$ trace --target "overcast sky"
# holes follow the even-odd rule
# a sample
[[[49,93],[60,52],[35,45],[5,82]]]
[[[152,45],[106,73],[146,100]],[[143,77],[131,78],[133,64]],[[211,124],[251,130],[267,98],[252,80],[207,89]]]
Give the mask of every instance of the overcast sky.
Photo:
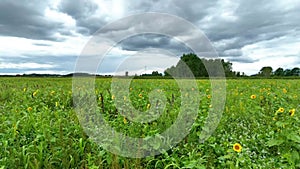
[[[178,16],[192,23],[207,36],[220,57],[233,63],[233,70],[244,72],[248,75],[255,74],[264,66],[272,66],[274,70],[280,67],[287,68],[300,67],[300,0],[253,0],[249,1],[243,0],[237,1],[221,0],[216,1],[210,0],[166,0],[162,1],[154,0],[141,1],[133,0],[47,0],[26,0],[22,1],[0,0],[0,74],[47,73],[53,73],[66,74],[74,71],[77,57],[81,55],[83,49],[95,32],[106,25],[124,17],[145,12],[160,12]],[[183,54],[191,51],[185,44],[171,37],[155,34],[143,34],[126,38],[109,51],[99,68],[99,73],[110,74],[127,70],[131,74],[148,72],[154,70],[162,71],[166,68],[177,63],[179,57]],[[109,31],[112,36],[122,31],[126,34],[125,27],[121,25]],[[159,20],[152,20],[150,24],[160,26]],[[127,31],[137,28],[135,24],[130,27],[126,27]],[[187,31],[186,36],[194,36]],[[126,26],[131,24],[127,21]]]

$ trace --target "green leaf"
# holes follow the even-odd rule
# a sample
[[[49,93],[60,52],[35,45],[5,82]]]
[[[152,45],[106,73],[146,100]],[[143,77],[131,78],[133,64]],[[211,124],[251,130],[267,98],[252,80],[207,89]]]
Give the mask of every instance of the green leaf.
[[[293,151],[291,154],[291,159],[294,163],[295,165],[299,159],[299,153],[297,151]]]
[[[284,141],[285,140],[277,139],[274,139],[270,140],[266,143],[269,147],[281,145]]]
[[[295,142],[300,143],[300,136],[298,134],[294,133],[291,133],[287,135],[287,139],[291,140]]]
[[[196,160],[192,160],[192,161],[183,162],[185,163],[185,166],[182,168],[195,168],[196,164],[197,166],[197,161]]]
[[[223,160],[230,159],[233,157],[229,154],[227,155],[225,155],[217,158],[220,160]]]

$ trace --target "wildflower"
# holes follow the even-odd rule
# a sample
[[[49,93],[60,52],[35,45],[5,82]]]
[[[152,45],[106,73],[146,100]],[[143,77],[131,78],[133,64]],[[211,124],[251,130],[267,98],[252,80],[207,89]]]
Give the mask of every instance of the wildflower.
[[[142,97],[142,94],[140,94],[137,96]]]
[[[124,124],[127,124],[127,121],[125,117],[123,119]]]
[[[233,146],[233,150],[237,152],[241,152],[242,148],[242,147],[239,143],[235,143]]]
[[[283,88],[283,93],[287,93],[287,89]]]
[[[151,105],[149,104],[147,104],[147,109],[149,109]]]
[[[284,112],[284,108],[280,107],[278,110],[278,112],[284,113],[282,112]]]
[[[256,99],[256,95],[251,95],[250,98],[252,99]]]
[[[209,105],[209,108],[212,108],[212,105]]]
[[[25,92],[26,92],[27,88],[26,87],[22,90]]]
[[[115,98],[114,94],[113,96],[112,94],[111,99],[114,100]]]
[[[211,97],[211,95],[207,95],[207,98],[210,99]]]
[[[33,110],[33,108],[32,107],[28,107],[27,109],[29,112]]]
[[[293,109],[289,110],[289,112],[290,116],[294,116],[295,113],[295,109]]]
[[[32,96],[35,97],[37,95],[37,91],[33,92]]]

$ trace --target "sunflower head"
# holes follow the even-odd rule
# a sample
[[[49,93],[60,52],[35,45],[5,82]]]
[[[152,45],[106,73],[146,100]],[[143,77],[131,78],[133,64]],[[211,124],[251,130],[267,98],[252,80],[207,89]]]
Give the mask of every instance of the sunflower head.
[[[293,109],[289,110],[289,112],[290,116],[294,116],[295,113],[295,109]]]
[[[235,143],[233,146],[233,150],[237,152],[241,152],[242,148],[242,147],[239,143]]]
[[[251,95],[250,97],[251,99],[255,99],[256,97],[256,95]]]
[[[123,121],[124,122],[122,123],[127,124],[127,120],[124,116]]]
[[[36,91],[31,94],[33,95],[31,96],[36,97],[37,93],[37,91]]]
[[[137,95],[141,98],[144,96],[141,94]]]
[[[283,88],[283,93],[287,94],[285,93],[287,93],[287,89]]]
[[[278,110],[278,112],[284,113],[282,112],[284,112],[284,108],[280,107]]]

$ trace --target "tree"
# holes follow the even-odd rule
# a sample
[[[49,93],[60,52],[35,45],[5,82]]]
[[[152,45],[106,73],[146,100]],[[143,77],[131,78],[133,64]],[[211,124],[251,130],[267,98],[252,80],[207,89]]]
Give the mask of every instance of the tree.
[[[274,75],[279,76],[284,76],[284,69],[280,67],[279,68],[275,70]]]
[[[284,76],[292,76],[292,71],[289,69],[285,69],[284,72]]]
[[[157,71],[152,71],[152,73],[150,74],[143,74],[140,76],[162,76],[162,73],[160,73]]]
[[[192,53],[188,54],[183,54],[180,59],[178,63],[176,65],[166,69],[164,72],[165,76],[169,76],[171,75],[177,77],[192,77],[192,75],[196,77],[208,77],[208,74],[204,65],[201,59],[196,55]]]
[[[271,74],[273,69],[271,68],[273,67],[267,66],[266,66],[262,68],[261,69],[259,73],[261,75],[266,77],[270,77]]]
[[[152,71],[152,74],[150,75],[155,76],[162,76],[162,73],[160,73],[157,71]]]
[[[292,69],[291,72],[292,76],[300,76],[300,68],[296,67]]]
[[[222,59],[211,59],[199,58],[196,54],[192,53],[188,53],[190,54],[183,54],[180,59],[178,63],[176,65],[166,69],[164,72],[165,76],[172,76],[170,75],[177,77],[192,77],[192,74],[193,74],[194,77],[202,77],[215,76],[215,77],[219,76],[223,76],[222,72],[225,72],[226,77],[227,76],[232,76],[236,75],[232,72],[232,63],[229,62]],[[218,65],[222,65],[221,67]],[[191,74],[189,72],[193,73]]]

